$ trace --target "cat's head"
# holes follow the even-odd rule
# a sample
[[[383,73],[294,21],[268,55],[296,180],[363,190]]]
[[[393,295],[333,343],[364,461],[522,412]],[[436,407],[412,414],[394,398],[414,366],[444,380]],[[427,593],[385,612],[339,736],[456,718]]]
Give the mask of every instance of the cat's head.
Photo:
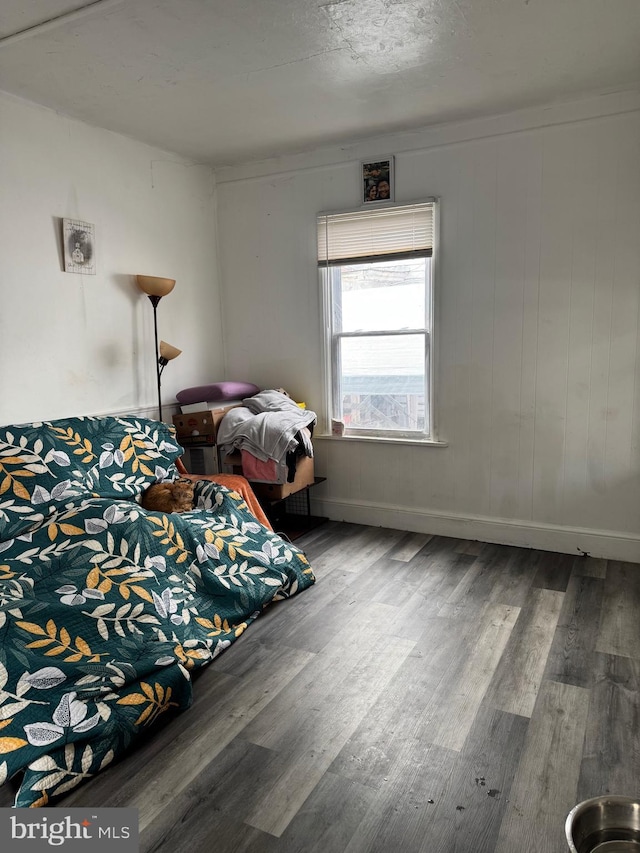
[[[190,480],[185,478],[181,478],[173,482],[173,493],[176,497],[193,499],[194,489],[194,483]]]

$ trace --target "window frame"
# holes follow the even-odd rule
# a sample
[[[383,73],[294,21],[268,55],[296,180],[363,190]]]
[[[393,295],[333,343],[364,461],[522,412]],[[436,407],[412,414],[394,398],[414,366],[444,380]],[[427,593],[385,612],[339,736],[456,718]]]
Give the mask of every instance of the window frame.
[[[318,264],[323,335],[323,381],[326,418],[325,428],[327,435],[331,434],[331,423],[341,408],[341,386],[340,355],[341,341],[346,338],[370,337],[377,336],[388,338],[401,335],[424,335],[425,426],[423,430],[345,428],[344,437],[354,439],[440,444],[436,436],[435,396],[437,318],[436,310],[437,276],[439,249],[439,198],[431,197],[403,204],[397,203],[387,207],[401,208],[419,204],[432,204],[433,236],[431,254],[421,255],[430,260],[425,269],[425,326],[410,329],[343,332],[334,330],[334,310],[336,289],[341,285],[335,271],[350,264]],[[353,210],[325,212],[318,214],[317,219],[338,214],[362,214],[362,208]],[[360,262],[382,263],[400,259],[381,256],[363,258]],[[351,263],[359,263],[354,259]]]

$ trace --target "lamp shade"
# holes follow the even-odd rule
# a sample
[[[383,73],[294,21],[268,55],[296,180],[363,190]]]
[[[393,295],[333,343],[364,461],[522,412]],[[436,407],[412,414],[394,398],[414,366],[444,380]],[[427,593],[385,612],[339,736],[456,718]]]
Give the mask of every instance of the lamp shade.
[[[150,296],[164,297],[170,293],[173,289],[175,284],[175,280],[169,278],[141,275],[136,275],[136,280],[139,287],[143,292]]]
[[[169,361],[174,359],[180,355],[182,351],[179,349],[164,341],[161,341],[159,347],[160,357],[168,362]]]

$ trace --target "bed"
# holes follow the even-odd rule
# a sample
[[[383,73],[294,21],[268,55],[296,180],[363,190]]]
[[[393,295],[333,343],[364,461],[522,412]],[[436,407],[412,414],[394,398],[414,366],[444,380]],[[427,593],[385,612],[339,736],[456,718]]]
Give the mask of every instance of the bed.
[[[273,532],[257,506],[250,510],[251,491],[241,477],[222,483],[196,480],[197,508],[184,514],[151,512],[140,507],[139,496],[152,483],[177,477],[181,451],[172,426],[143,418],[87,417],[0,427],[0,785],[13,778],[16,806],[45,806],[112,763],[163,715],[187,709],[192,699],[192,671],[207,664],[235,641],[268,604],[294,595],[314,583],[313,573],[302,551]]]

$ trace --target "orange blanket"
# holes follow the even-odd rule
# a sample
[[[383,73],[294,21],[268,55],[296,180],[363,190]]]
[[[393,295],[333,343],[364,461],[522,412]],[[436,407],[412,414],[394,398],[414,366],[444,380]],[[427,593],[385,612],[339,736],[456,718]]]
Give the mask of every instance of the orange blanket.
[[[181,459],[176,460],[176,466],[181,476],[186,477],[194,482],[198,480],[205,480],[217,483],[231,490],[239,493],[244,499],[249,509],[259,522],[270,530],[274,530],[271,525],[246,478],[242,476],[230,474],[200,475],[192,474],[188,473]]]

